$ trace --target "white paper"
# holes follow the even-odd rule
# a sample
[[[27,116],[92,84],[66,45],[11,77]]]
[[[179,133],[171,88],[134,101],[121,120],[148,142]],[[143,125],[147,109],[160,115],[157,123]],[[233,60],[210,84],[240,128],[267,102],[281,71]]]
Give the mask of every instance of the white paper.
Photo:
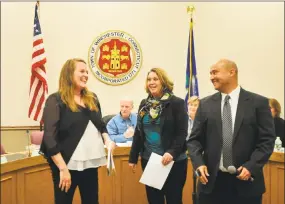
[[[108,148],[107,164],[107,173],[109,177],[111,175],[114,170],[115,173],[115,167],[113,157],[113,155],[111,151],[111,148]]]
[[[125,143],[117,143],[115,144],[119,147],[131,147],[132,145],[132,141],[128,141]]]
[[[7,163],[7,158],[5,156],[1,156],[1,164]]]
[[[165,167],[162,163],[162,156],[159,155],[155,153],[152,153],[147,164],[140,180],[140,182],[144,184],[155,188],[161,190],[167,178],[174,163],[174,161],[172,161],[167,165]]]
[[[41,155],[39,153],[39,150],[33,150],[31,156],[32,157]]]

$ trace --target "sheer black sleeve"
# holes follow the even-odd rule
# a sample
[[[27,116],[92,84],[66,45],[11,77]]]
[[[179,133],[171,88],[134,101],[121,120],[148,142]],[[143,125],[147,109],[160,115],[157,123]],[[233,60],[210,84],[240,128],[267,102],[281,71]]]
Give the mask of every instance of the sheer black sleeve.
[[[95,98],[95,104],[96,104],[98,108],[98,112],[96,111],[91,111],[91,119],[95,125],[97,129],[102,133],[100,134],[104,133],[108,133],[106,128],[106,124],[104,122],[102,118],[102,115],[100,103],[98,98],[96,94],[94,94]]]
[[[44,133],[40,151],[47,157],[49,157],[55,155],[60,152],[60,150],[56,140],[59,131],[60,111],[60,107],[59,103],[57,99],[57,93],[56,93],[49,96],[45,104],[43,115],[44,125]]]

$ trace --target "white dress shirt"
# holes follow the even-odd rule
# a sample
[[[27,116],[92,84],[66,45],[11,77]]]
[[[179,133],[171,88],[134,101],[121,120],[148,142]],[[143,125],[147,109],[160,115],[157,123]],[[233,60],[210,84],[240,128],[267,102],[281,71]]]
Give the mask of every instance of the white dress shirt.
[[[234,133],[234,126],[235,122],[236,114],[238,103],[239,98],[240,90],[241,89],[239,85],[238,85],[236,89],[235,89],[230,93],[229,94],[221,93],[222,94],[221,107],[221,115],[223,115],[223,108],[225,100],[225,98],[228,94],[230,96],[229,103],[231,107],[232,125],[232,133]],[[224,168],[223,163],[223,153],[222,151],[220,162],[219,169],[224,172],[227,172],[227,169]]]
[[[189,115],[188,124],[188,133],[186,138],[186,142],[188,140],[192,131],[192,127],[193,127],[194,120],[191,119]]]

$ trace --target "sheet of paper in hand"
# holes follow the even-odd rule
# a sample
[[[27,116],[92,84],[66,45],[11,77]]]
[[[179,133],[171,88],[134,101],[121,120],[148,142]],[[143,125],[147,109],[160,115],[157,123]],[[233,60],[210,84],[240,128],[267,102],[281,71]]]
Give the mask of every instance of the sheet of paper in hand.
[[[140,180],[140,182],[144,184],[155,188],[161,190],[167,178],[174,163],[174,161],[171,162],[167,165],[165,167],[162,163],[162,156],[159,155],[155,153],[152,153],[147,164]]]
[[[109,147],[108,149],[107,164],[107,172],[108,176],[112,175],[113,171],[115,174],[115,167],[113,157],[113,155]]]

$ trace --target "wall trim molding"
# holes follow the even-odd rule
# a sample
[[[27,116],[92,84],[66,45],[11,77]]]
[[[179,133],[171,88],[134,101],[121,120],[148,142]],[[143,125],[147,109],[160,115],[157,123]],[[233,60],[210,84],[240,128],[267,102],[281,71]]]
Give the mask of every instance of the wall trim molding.
[[[1,126],[1,131],[10,131],[25,130],[40,130],[40,126]]]

